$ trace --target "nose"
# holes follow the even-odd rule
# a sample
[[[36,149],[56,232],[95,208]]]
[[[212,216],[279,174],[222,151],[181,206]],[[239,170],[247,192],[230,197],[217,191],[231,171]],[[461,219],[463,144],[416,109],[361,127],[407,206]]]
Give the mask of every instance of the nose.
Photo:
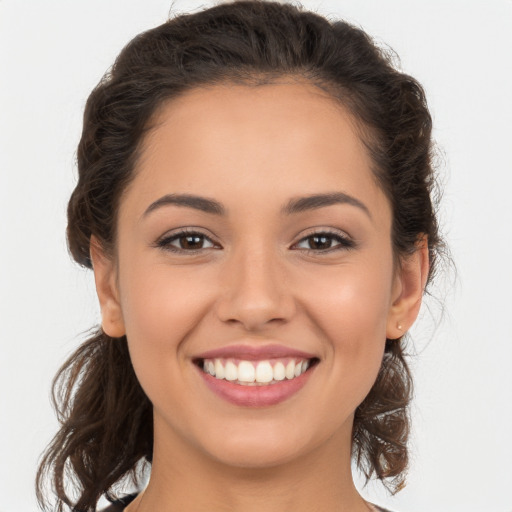
[[[220,320],[227,323],[240,324],[248,331],[257,331],[265,328],[270,324],[284,323],[290,320],[295,311],[295,304],[292,292],[288,285],[283,266],[276,254],[269,250],[252,250],[248,248],[240,251],[227,261],[222,271],[221,282],[221,291],[217,304],[217,314]]]

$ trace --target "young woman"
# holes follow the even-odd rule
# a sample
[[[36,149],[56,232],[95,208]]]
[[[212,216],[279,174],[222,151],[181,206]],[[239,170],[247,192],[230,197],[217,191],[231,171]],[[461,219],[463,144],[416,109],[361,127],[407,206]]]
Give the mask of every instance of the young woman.
[[[412,382],[403,353],[404,337],[417,316],[424,291],[433,274],[440,241],[432,200],[431,120],[420,84],[397,70],[364,32],[340,21],[335,23],[291,5],[271,2],[238,1],[176,18],[133,39],[88,99],[78,154],[79,180],[68,207],[68,241],[75,261],[94,270],[103,324],[62,367],[56,381],[61,428],[48,449],[38,474],[38,498],[50,510],[94,511],[101,495],[114,502],[108,511],[303,511],[362,512],[384,510],[366,502],[356,491],[350,470],[353,459],[368,478],[374,475],[395,492],[403,485],[407,465],[408,407]],[[142,492],[119,499],[113,490],[126,476],[136,478],[142,464],[150,468],[149,482]],[[47,477],[52,481],[58,503],[47,506],[42,488]]]

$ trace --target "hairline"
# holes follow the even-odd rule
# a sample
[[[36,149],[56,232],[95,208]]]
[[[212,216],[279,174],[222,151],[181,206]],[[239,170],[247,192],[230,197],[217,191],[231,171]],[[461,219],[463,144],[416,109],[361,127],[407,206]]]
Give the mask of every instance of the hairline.
[[[152,132],[162,125],[165,121],[162,115],[167,105],[185,98],[189,95],[201,90],[206,91],[222,87],[242,86],[252,88],[276,85],[297,84],[314,87],[322,94],[318,95],[346,116],[349,123],[362,144],[369,158],[371,174],[375,184],[384,194],[389,203],[392,218],[391,231],[390,233],[393,257],[393,273],[399,271],[402,258],[407,256],[406,252],[401,253],[395,245],[393,236],[395,219],[392,193],[384,186],[383,171],[379,167],[376,156],[379,146],[379,137],[375,129],[367,124],[357,113],[355,103],[353,99],[354,94],[347,88],[330,80],[322,78],[311,70],[285,71],[281,72],[273,70],[265,71],[249,70],[229,70],[223,77],[197,81],[195,84],[186,86],[172,94],[168,94],[155,101],[129,162],[130,172],[116,200],[114,211],[112,246],[109,251],[110,255],[114,260],[118,260],[117,253],[117,240],[119,213],[122,200],[132,184],[143,161],[148,139]]]

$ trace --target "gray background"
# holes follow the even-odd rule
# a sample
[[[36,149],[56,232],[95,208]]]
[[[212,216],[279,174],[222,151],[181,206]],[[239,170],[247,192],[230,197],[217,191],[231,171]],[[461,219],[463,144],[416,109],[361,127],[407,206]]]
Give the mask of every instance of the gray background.
[[[511,330],[512,303],[511,165],[512,109],[512,1],[508,0],[379,0],[304,1],[304,6],[354,22],[399,53],[403,69],[420,80],[426,89],[435,124],[435,137],[440,149],[440,167],[445,185],[441,219],[459,272],[442,279],[432,293],[446,303],[442,320],[437,301],[428,301],[436,323],[426,306],[414,330],[413,365],[416,381],[416,398],[413,409],[412,465],[407,488],[392,498],[378,485],[369,485],[362,494],[398,512],[511,512],[512,337]],[[58,426],[48,401],[50,381],[57,368],[99,318],[91,275],[75,266],[68,257],[64,238],[66,202],[75,181],[75,150],[79,138],[82,112],[87,95],[124,45],[139,32],[164,22],[169,12],[171,0],[0,0],[0,473],[0,512],[36,511],[32,485],[38,456]],[[212,3],[182,0],[173,2],[176,11],[185,11]]]

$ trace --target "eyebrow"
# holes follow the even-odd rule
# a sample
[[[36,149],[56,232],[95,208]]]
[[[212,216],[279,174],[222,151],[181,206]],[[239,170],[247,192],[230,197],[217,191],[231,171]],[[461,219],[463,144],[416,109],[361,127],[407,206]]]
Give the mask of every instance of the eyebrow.
[[[337,204],[346,204],[357,207],[367,214],[370,219],[372,218],[368,207],[358,199],[342,192],[333,192],[331,193],[317,194],[291,199],[281,210],[281,215],[290,215]],[[188,194],[168,194],[153,202],[145,211],[142,217],[145,217],[152,212],[164,206],[173,205],[195,209],[210,214],[222,216],[226,216],[226,210],[224,206],[216,200],[200,196]]]
[[[297,198],[291,199],[282,210],[282,213],[287,215],[304,212],[305,211],[320,208],[337,204],[346,204],[357,207],[366,213],[368,217],[372,218],[369,210],[366,205],[354,197],[342,192],[334,192],[332,193],[318,194]]]
[[[152,203],[144,212],[143,217],[145,217],[153,211],[164,206],[173,205],[191,208],[202,211],[206,213],[222,216],[226,214],[226,211],[222,204],[214,200],[195,195],[185,194],[167,194]]]

